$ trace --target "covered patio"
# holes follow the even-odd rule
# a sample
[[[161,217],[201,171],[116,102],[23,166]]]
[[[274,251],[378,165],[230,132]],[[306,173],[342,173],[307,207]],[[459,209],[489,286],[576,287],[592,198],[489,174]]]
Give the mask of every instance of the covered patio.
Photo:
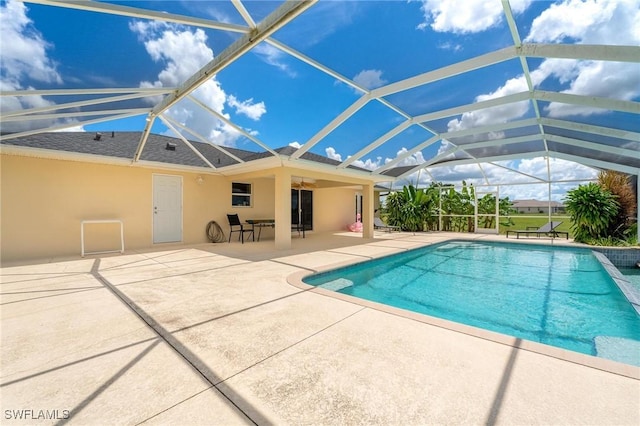
[[[1,270],[2,290],[2,411],[7,424],[65,424],[450,424],[639,424],[639,369],[562,350],[544,353],[517,339],[479,334],[443,321],[383,308],[371,303],[356,303],[292,285],[298,276],[338,264],[357,262],[461,236],[441,233],[423,234],[375,232],[373,239],[364,240],[349,233],[312,234],[306,239],[293,239],[291,249],[272,251],[267,241],[248,244],[205,244],[99,257],[51,259],[47,262],[9,265]],[[467,234],[466,238],[495,239],[499,236]]]

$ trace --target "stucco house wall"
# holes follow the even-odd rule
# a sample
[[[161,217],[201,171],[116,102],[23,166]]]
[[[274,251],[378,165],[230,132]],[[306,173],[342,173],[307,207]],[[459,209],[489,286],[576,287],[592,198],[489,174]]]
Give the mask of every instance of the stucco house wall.
[[[313,194],[314,210],[314,231],[324,232],[341,230],[346,232],[348,224],[355,222],[355,198],[356,190],[349,188],[334,188],[328,189],[315,189]]]
[[[217,175],[136,167],[11,155],[0,155],[1,187],[0,196],[0,260],[4,263],[13,261],[79,255],[81,246],[80,225],[82,220],[105,219],[121,219],[124,224],[125,250],[160,247],[164,244],[153,244],[153,174],[178,176],[182,177],[183,215],[183,244],[207,243],[206,226],[211,219],[218,222],[227,236],[229,230],[226,213],[238,213],[242,221],[249,218],[270,218],[274,216],[274,179],[266,177],[237,180]],[[327,189],[314,189],[314,232],[343,230],[352,219],[354,212],[353,202],[355,191],[351,189],[331,188]],[[86,225],[85,230],[85,250],[90,251],[119,249],[119,227],[115,225]],[[251,183],[253,187],[252,207],[231,207],[231,185],[233,181]],[[274,238],[268,232],[263,235],[264,239]],[[202,182],[198,183],[198,176],[202,176]]]
[[[196,183],[196,175],[140,168],[15,156],[2,156],[1,165],[2,188],[1,195],[1,251],[2,261],[72,255],[80,254],[80,224],[82,220],[105,219],[121,219],[124,223],[125,248],[132,249],[150,247],[152,243],[152,189],[154,173],[181,176],[183,180],[183,241],[190,243],[206,242],[205,227],[210,219],[222,219],[224,207],[219,201],[227,182],[225,178],[207,178],[201,186]],[[91,251],[114,249],[114,241],[119,242],[118,229],[113,225],[87,225],[85,234],[86,250]]]

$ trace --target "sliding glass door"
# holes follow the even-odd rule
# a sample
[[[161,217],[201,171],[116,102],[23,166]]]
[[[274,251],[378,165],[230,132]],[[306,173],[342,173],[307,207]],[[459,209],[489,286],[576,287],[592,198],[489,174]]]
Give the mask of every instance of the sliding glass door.
[[[296,189],[291,189],[291,225],[304,225],[304,230],[313,230],[313,192],[308,190]]]

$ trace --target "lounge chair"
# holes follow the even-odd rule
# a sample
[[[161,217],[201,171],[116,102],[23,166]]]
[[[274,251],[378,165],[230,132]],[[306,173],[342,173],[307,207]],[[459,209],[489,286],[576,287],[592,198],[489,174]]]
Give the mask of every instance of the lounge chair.
[[[374,217],[374,229],[379,229],[384,230],[388,232],[390,232],[394,230],[399,231],[402,229],[398,226],[388,225],[383,222],[381,218],[377,217]]]
[[[229,237],[229,242],[230,244],[231,237],[233,232],[238,232],[239,234],[238,239],[244,243],[244,233],[251,233],[255,237],[253,233],[253,228],[244,228],[244,226],[239,219],[238,214],[227,214],[227,216],[230,228]]]
[[[510,233],[515,233],[517,239],[522,234],[529,236],[529,235],[534,234],[539,238],[542,235],[550,236],[553,238],[558,238],[563,234],[567,240],[568,238],[568,232],[560,231],[555,230],[562,222],[560,221],[556,222],[552,221],[538,228],[534,227],[529,227],[525,230],[508,230],[506,237],[508,238]]]

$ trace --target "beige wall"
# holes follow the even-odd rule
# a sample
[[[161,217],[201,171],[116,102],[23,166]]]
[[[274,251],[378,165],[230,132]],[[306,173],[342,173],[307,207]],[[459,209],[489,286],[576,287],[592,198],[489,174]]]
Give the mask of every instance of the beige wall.
[[[347,230],[347,225],[355,222],[355,190],[344,188],[333,188],[329,189],[316,189],[313,191],[314,217],[314,231],[322,232],[340,230]]]
[[[238,213],[242,221],[251,218],[274,218],[274,178],[235,179],[214,175],[200,174],[204,180],[201,185],[196,182],[197,173],[174,172],[137,167],[108,165],[7,155],[0,155],[0,260],[4,263],[23,260],[80,255],[80,224],[82,220],[99,219],[121,219],[124,224],[125,250],[164,246],[152,243],[152,190],[154,174],[181,176],[183,184],[183,244],[207,243],[205,230],[208,222],[215,219],[228,237],[229,230],[226,213]],[[314,189],[314,232],[343,230],[353,220],[355,191],[351,189]],[[85,230],[85,251],[99,251],[119,248],[119,228],[114,225],[86,225]],[[253,187],[252,207],[231,207],[231,181],[251,183]],[[267,232],[264,236],[267,240],[274,237]]]
[[[190,244],[207,242],[205,230],[209,220],[216,220],[228,236],[227,213],[237,212],[243,220],[250,217],[272,217],[273,211],[273,179],[252,179],[247,182],[254,184],[255,197],[251,208],[231,208],[231,180],[224,177],[203,174],[204,181],[199,185],[196,180],[197,174],[141,168],[3,155],[0,158],[0,209],[0,259],[3,263],[20,260],[79,255],[81,246],[80,227],[81,220],[98,219],[121,219],[124,223],[125,249],[148,248],[154,246],[152,242],[152,194],[153,174],[181,176],[183,183],[183,243]],[[119,248],[119,228],[115,225],[86,225],[85,230],[85,249],[92,252]]]

